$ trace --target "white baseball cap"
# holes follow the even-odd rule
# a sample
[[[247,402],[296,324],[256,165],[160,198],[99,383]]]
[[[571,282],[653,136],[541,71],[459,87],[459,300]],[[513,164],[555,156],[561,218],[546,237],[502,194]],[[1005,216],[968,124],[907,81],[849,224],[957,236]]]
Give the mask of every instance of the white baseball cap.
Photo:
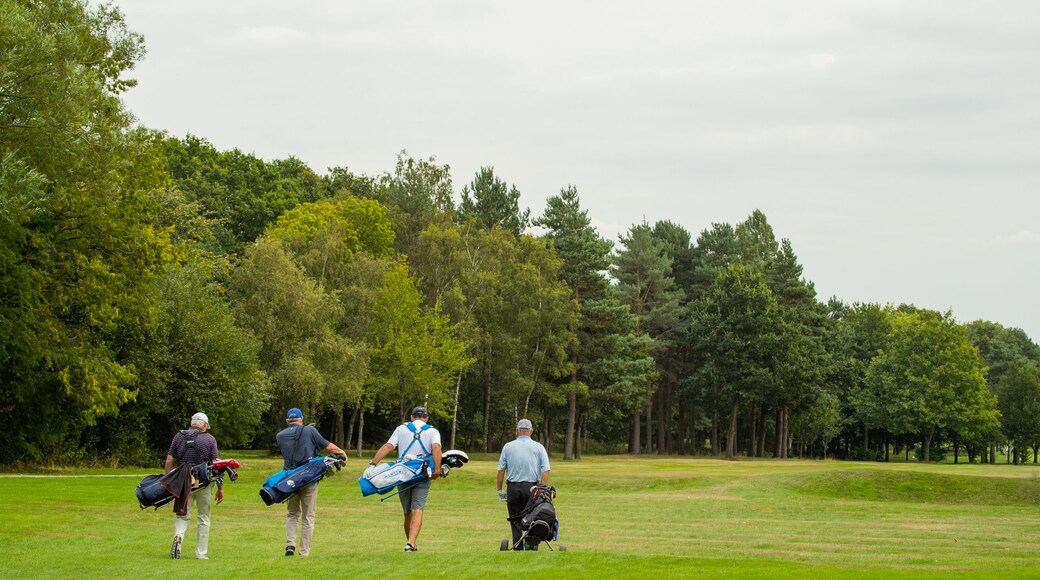
[[[208,426],[209,422],[208,416],[205,413],[199,412],[192,416],[191,420],[191,424],[204,423]]]

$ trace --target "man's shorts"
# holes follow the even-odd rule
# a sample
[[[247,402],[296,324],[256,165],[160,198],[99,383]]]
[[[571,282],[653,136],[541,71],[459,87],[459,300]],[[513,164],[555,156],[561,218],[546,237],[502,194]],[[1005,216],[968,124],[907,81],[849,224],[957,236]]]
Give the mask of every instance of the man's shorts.
[[[432,481],[427,478],[398,494],[403,508],[404,514],[408,514],[412,510],[424,510],[425,505]],[[400,485],[398,489],[411,484],[411,483]]]

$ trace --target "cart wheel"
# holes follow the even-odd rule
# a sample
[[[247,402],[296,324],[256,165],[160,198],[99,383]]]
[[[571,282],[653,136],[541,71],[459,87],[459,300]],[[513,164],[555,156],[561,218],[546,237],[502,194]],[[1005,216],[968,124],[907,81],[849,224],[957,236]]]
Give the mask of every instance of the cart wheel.
[[[510,541],[507,539],[503,539],[501,542],[500,547],[500,551],[508,551],[510,548]]]
[[[564,545],[560,545],[559,547],[559,551],[566,551],[567,549],[568,548]]]

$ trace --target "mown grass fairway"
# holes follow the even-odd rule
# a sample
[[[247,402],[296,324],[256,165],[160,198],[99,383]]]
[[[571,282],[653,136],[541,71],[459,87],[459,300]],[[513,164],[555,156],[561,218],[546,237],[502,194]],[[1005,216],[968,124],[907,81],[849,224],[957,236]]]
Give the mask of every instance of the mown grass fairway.
[[[566,552],[500,553],[497,546],[508,534],[505,506],[496,499],[494,480],[497,456],[480,456],[433,487],[418,554],[405,554],[399,502],[361,496],[355,479],[367,461],[353,459],[346,470],[321,484],[317,525],[311,558],[284,558],[284,505],[265,507],[257,494],[263,478],[280,468],[280,460],[248,453],[228,453],[244,463],[237,483],[228,484],[226,502],[214,508],[209,561],[194,561],[195,524],[186,535],[183,561],[170,561],[171,509],[140,511],[132,493],[141,475],[157,470],[76,470],[30,477],[14,474],[0,475],[0,491],[5,499],[4,525],[0,527],[0,574],[4,577],[80,577],[137,578],[206,576],[305,577],[360,575],[367,577],[656,578],[727,576],[744,578],[901,577],[1040,577],[1040,468],[1032,466],[936,465],[801,461],[724,461],[711,459],[598,457],[565,463],[556,456],[552,481],[558,488],[557,505]]]

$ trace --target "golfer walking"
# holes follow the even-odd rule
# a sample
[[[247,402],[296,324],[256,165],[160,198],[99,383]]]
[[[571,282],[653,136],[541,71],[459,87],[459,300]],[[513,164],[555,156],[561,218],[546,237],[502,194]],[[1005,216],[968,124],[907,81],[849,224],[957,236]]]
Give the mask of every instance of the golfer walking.
[[[407,540],[404,552],[418,552],[417,540],[422,526],[424,509],[431,485],[431,480],[436,479],[441,475],[441,437],[438,430],[428,424],[428,411],[422,406],[413,408],[410,415],[411,421],[397,427],[388,440],[377,452],[365,473],[366,477],[391,450],[398,448],[398,461],[432,458],[432,476],[417,483],[412,482],[398,486],[400,499],[404,513],[404,529]]]
[[[283,466],[285,470],[290,470],[306,463],[322,451],[328,451],[346,463],[347,458],[342,449],[327,440],[311,425],[303,425],[303,415],[301,409],[293,407],[287,412],[286,419],[287,427],[275,436],[283,458]],[[287,503],[285,556],[294,556],[298,552],[300,556],[308,556],[315,523],[318,481],[289,496]],[[297,545],[297,534],[299,526],[299,542]]]
[[[177,466],[183,465],[185,469],[219,459],[217,443],[213,436],[206,432],[209,427],[208,415],[200,412],[192,415],[189,429],[180,431],[173,438],[165,462],[165,472],[169,473]],[[184,513],[177,514],[174,523],[174,535],[171,551],[171,557],[179,560],[181,556],[181,545],[191,520],[192,502],[196,506],[197,539],[195,553],[197,559],[207,560],[211,508],[213,495],[212,487],[207,485],[190,491]],[[223,501],[222,480],[217,479],[216,500],[218,504]]]
[[[533,430],[532,422],[526,418],[518,421],[516,429],[517,438],[504,446],[500,456],[497,475],[497,487],[499,499],[507,502],[507,509],[510,517],[517,515],[525,508],[532,495],[531,488],[537,484],[545,485],[548,480],[550,469],[547,452],[541,444],[531,438]],[[518,519],[511,522],[512,544],[515,547],[523,532]],[[528,546],[526,540],[523,549],[537,550],[537,544]],[[503,490],[503,480],[508,482],[507,489]]]

